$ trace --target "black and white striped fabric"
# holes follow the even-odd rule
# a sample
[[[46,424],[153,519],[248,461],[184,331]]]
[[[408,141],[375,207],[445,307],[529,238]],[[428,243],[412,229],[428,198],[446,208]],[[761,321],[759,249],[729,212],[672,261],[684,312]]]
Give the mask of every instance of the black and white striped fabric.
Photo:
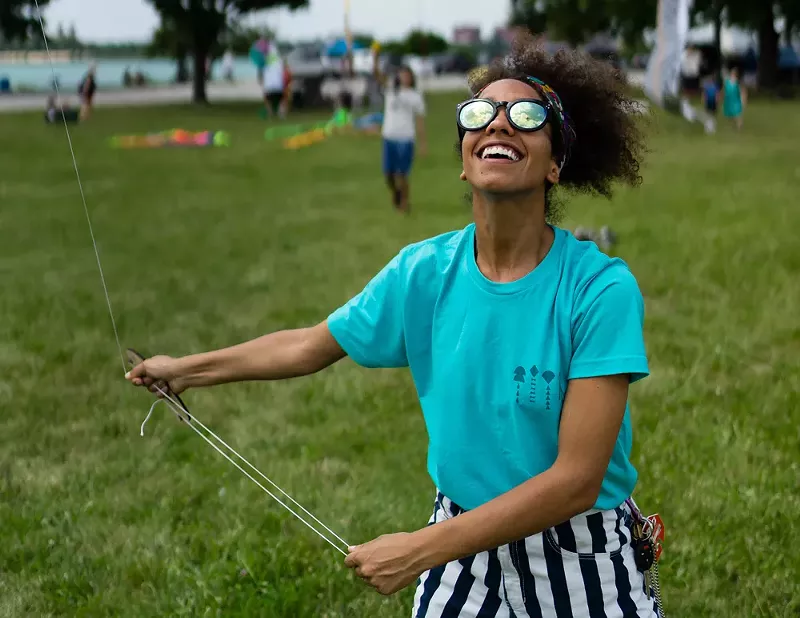
[[[542,533],[503,547],[459,560],[427,572],[418,580],[414,603],[414,618],[658,618],[660,613],[654,599],[646,596],[643,574],[636,569],[631,545],[630,516],[627,506],[607,511],[589,511]],[[464,511],[439,492],[429,525],[458,515]]]

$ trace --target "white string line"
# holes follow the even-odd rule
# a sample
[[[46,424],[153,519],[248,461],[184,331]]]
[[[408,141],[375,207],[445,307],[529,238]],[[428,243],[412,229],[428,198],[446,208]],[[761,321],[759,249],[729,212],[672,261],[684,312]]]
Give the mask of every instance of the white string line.
[[[104,274],[97,244],[93,229],[71,137],[65,115],[48,41],[38,0],[34,0],[53,79],[53,83],[60,108],[73,165],[88,226],[114,334],[123,370],[123,374],[127,373],[122,347]],[[163,391],[158,389],[170,402],[188,415],[206,431],[238,457],[257,473],[307,514],[347,547],[348,543],[319,520],[276,484],[198,420],[191,415]],[[347,555],[343,550],[267,489],[214,444],[191,423],[186,423],[202,438],[283,507],[341,553]],[[143,425],[141,431],[152,413],[155,405],[153,404]],[[174,413],[180,418],[180,413],[171,407]]]
[[[181,411],[187,415],[191,420],[189,421],[179,416],[184,421],[195,429],[195,424],[199,426],[235,455],[250,468],[310,517],[346,547],[350,546],[347,542],[310,512],[285,491],[223,440],[187,410],[177,401],[171,397],[168,392],[163,391],[160,387],[156,386],[156,389],[171,403]],[[147,421],[147,417],[142,425],[142,433],[144,425]],[[152,406],[150,412],[152,413]]]
[[[84,191],[64,110],[64,104],[61,98],[58,84],[45,30],[41,11],[38,0],[34,0],[49,62],[53,79],[53,83],[60,108],[74,169],[76,176],[93,246],[112,326],[119,354],[122,364],[123,373],[126,372],[125,361],[108,291],[100,259],[98,248],[94,234]]]
[[[159,403],[165,402],[165,399],[156,399],[149,409],[148,413],[141,426],[140,431],[140,436],[144,438],[144,428],[146,424],[150,418],[154,410]]]
[[[178,410],[188,414],[187,410],[181,406],[164,391],[156,385],[157,390],[169,401],[171,410],[204,440],[272,498],[340,553],[347,556],[347,552],[331,540],[271,492],[233,460],[196,427],[194,423],[196,421],[201,427],[229,449],[256,472],[292,501],[343,544],[346,549],[350,545],[326,526],[262,473],[206,427],[192,415],[193,421],[185,421]],[[151,407],[151,413],[156,404]],[[177,411],[173,406],[178,407]]]

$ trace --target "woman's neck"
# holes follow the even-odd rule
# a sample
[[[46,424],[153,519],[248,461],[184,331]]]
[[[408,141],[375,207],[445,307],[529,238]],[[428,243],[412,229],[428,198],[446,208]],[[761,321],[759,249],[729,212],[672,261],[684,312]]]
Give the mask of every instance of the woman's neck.
[[[479,270],[489,279],[496,282],[508,282],[520,279],[535,269],[548,253],[554,241],[554,232],[545,220],[544,194],[491,198],[476,192],[473,198],[473,212],[476,228],[476,260]]]

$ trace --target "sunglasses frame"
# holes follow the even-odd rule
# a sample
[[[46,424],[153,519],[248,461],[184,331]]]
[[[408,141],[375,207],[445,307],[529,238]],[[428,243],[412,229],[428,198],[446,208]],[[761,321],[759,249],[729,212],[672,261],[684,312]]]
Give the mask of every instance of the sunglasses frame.
[[[550,121],[552,121],[554,110],[552,105],[547,101],[543,101],[539,99],[527,98],[517,99],[513,101],[496,101],[484,98],[473,98],[458,104],[456,112],[456,119],[459,132],[459,136],[461,140],[467,132],[472,132],[481,131],[485,129],[497,118],[501,107],[505,107],[506,111],[506,116],[510,124],[518,131],[530,133],[541,130]],[[513,121],[510,111],[516,104],[528,102],[537,105],[545,110],[545,117],[542,123],[538,126],[534,128],[521,127]],[[487,122],[479,127],[469,128],[463,125],[461,121],[461,112],[466,106],[476,102],[484,102],[490,104],[493,108],[493,114]]]

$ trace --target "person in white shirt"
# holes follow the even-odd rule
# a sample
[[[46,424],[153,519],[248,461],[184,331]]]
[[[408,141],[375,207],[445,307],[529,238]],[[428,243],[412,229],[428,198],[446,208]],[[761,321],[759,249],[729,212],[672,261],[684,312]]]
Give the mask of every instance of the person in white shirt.
[[[284,91],[285,87],[284,78],[284,64],[281,58],[276,54],[271,54],[268,62],[264,68],[262,74],[262,87],[264,95],[265,109],[266,116],[270,118],[279,113],[281,109],[281,103],[284,97]]]
[[[689,45],[683,52],[681,60],[681,67],[682,89],[684,96],[696,94],[700,89],[700,77],[702,61],[703,60],[701,52],[693,45]]]
[[[409,213],[409,176],[413,164],[417,140],[421,155],[426,155],[427,147],[424,122],[425,110],[425,102],[421,93],[417,90],[415,77],[410,68],[403,66],[392,82],[385,86],[383,126],[382,130],[383,142],[383,171],[392,194],[394,206],[400,211]],[[378,64],[376,59],[375,65],[376,77],[378,74]],[[386,81],[381,77],[380,82]]]
[[[234,81],[234,73],[235,59],[233,53],[230,49],[227,49],[223,56],[222,62],[222,66],[223,76],[225,80],[230,81]]]

